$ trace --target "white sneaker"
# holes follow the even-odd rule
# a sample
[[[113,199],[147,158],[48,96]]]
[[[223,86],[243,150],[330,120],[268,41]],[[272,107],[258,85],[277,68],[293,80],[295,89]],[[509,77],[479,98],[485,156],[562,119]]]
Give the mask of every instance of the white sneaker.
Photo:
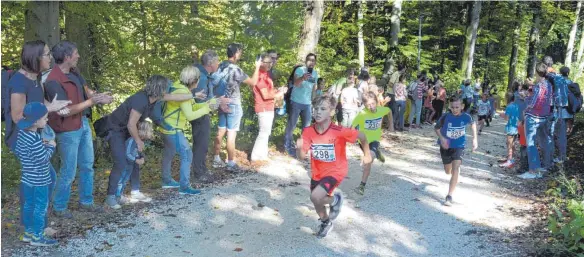
[[[119,204],[121,205],[125,205],[131,203],[130,199],[124,195],[122,195],[117,199]]]
[[[149,197],[145,195],[139,191],[132,191],[129,197],[128,198],[130,202],[130,203],[143,202],[147,203],[152,201],[152,198]]]
[[[507,161],[499,165],[499,167],[504,168],[508,168],[513,167],[514,163],[514,161],[512,160],[507,160]]]
[[[226,166],[226,163],[222,160],[219,158],[214,158],[212,166],[215,168],[221,168]]]
[[[518,175],[519,178],[526,179],[535,179],[542,178],[542,177],[541,173],[537,172],[538,173],[533,173],[528,171],[520,175]]]

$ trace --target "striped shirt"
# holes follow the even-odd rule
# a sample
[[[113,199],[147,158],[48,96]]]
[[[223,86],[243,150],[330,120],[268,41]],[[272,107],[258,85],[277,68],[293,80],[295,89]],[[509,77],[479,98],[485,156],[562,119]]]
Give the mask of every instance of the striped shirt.
[[[47,144],[43,144],[41,137],[39,133],[27,130],[20,130],[16,141],[15,154],[20,161],[22,167],[21,182],[31,186],[43,186],[51,184],[51,179],[49,171],[50,159],[55,150],[55,147]]]

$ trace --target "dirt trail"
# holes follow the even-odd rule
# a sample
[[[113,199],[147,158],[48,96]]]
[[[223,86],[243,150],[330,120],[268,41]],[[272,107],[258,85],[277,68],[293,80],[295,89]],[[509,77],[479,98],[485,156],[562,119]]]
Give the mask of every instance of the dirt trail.
[[[350,159],[349,176],[339,188],[346,198],[345,204],[332,232],[324,239],[314,237],[318,218],[309,199],[309,172],[306,165],[286,157],[277,157],[256,173],[243,175],[222,186],[206,189],[203,195],[196,197],[173,196],[167,200],[155,202],[136,216],[127,217],[121,224],[89,231],[84,239],[70,239],[67,244],[49,253],[26,247],[15,255],[28,256],[32,254],[56,256],[520,256],[521,251],[513,248],[507,235],[520,227],[527,226],[528,220],[513,214],[530,209],[530,201],[501,185],[512,183],[524,183],[497,167],[496,159],[505,153],[503,120],[497,119],[492,127],[485,129],[479,139],[479,149],[476,153],[466,152],[459,186],[454,196],[455,205],[448,207],[441,205],[447,191],[449,178],[444,174],[434,133],[430,127],[405,133],[388,133],[382,143],[382,148],[386,155],[386,164],[375,161],[364,197],[359,196],[352,191],[360,182],[361,171],[357,148],[349,147]]]

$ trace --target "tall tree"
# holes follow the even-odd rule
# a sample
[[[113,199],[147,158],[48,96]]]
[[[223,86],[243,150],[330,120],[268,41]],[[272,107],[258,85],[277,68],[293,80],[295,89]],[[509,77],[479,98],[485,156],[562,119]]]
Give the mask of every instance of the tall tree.
[[[322,19],[324,11],[324,0],[311,0],[306,3],[306,6],[304,19],[304,23],[300,37],[299,47],[297,56],[297,60],[301,62],[303,61],[308,53],[315,53],[318,44]]]
[[[90,25],[86,16],[84,16],[84,11],[93,3],[89,2],[64,2],[65,24],[65,35],[67,40],[74,42],[77,46],[78,52],[81,57],[79,60],[78,66],[80,71],[87,81],[92,81],[93,70],[92,67],[92,60],[94,56],[91,52],[92,44],[92,36]]]
[[[516,16],[513,33],[512,46],[511,55],[509,61],[509,67],[508,78],[507,91],[512,93],[512,85],[515,79],[515,75],[517,66],[518,58],[518,52],[520,36],[521,24],[522,19],[521,16],[521,10],[522,6],[518,3],[515,2]]]
[[[580,40],[579,45],[576,62],[579,64],[582,62],[582,57],[584,53],[584,24],[583,22],[581,29],[581,36]]]
[[[532,4],[535,5],[533,9],[532,25],[529,36],[529,46],[527,64],[527,78],[533,78],[535,72],[535,68],[537,61],[537,57],[539,48],[540,38],[540,33],[541,11],[541,3],[535,2]]]
[[[358,54],[360,68],[365,66],[365,48],[363,36],[363,14],[365,6],[362,0],[358,0],[357,3],[358,6],[357,11],[358,33]]]
[[[471,10],[468,15],[469,15],[468,24],[466,31],[466,36],[463,56],[461,69],[466,79],[470,79],[472,75],[472,69],[474,58],[475,46],[477,37],[478,27],[480,19],[480,15],[482,4],[483,3],[479,0],[471,3]]]
[[[59,1],[32,1],[27,3],[27,8],[25,12],[25,32],[24,37],[25,41],[36,40],[41,39],[51,47],[60,41],[59,13]]]
[[[399,36],[400,28],[400,18],[402,11],[402,0],[394,0],[392,5],[390,21],[391,21],[390,30],[389,47],[386,55],[386,59],[384,65],[383,73],[385,74],[389,71],[391,66],[393,63],[393,59],[395,54],[397,50]]]
[[[565,61],[565,66],[570,67],[571,67],[573,54],[574,47],[578,24],[581,7],[582,3],[581,0],[578,0],[575,12],[575,17],[570,31],[569,38],[567,46]]]

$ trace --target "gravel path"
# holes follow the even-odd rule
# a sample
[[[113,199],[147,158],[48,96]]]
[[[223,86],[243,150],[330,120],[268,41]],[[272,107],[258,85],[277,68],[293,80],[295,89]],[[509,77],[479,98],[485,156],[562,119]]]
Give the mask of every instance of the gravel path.
[[[349,146],[350,158],[349,176],[339,188],[346,198],[345,204],[332,232],[325,239],[317,239],[313,234],[316,230],[318,218],[309,199],[309,173],[301,163],[285,157],[277,157],[257,173],[243,175],[222,186],[207,189],[199,197],[172,196],[169,200],[157,201],[138,215],[129,217],[117,225],[88,231],[86,238],[69,240],[66,244],[50,252],[25,247],[15,255],[80,256],[476,256],[518,256],[520,252],[505,241],[505,235],[526,224],[526,220],[511,213],[530,208],[528,202],[503,188],[499,183],[521,183],[496,167],[496,158],[504,153],[503,120],[494,120],[494,126],[485,129],[479,139],[479,150],[475,153],[466,152],[459,186],[454,196],[455,205],[448,207],[441,204],[448,188],[449,176],[444,174],[434,133],[430,127],[405,133],[389,133],[382,142],[387,161],[384,165],[375,160],[364,197],[360,197],[352,190],[359,184],[361,173],[357,148]]]

